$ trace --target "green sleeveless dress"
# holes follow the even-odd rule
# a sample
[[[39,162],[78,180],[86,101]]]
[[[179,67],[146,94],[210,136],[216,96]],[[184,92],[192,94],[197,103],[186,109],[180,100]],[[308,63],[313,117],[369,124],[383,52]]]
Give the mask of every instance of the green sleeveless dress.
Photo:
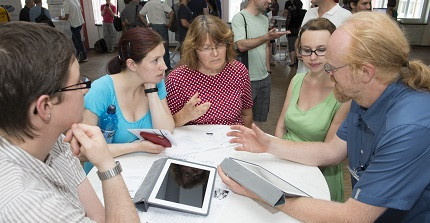
[[[333,92],[317,105],[305,112],[301,111],[297,104],[303,80],[306,74],[296,74],[292,81],[292,95],[284,118],[284,122],[286,127],[286,132],[283,137],[283,138],[288,140],[302,142],[306,141],[311,142],[320,142],[324,141],[334,116],[341,105],[334,97]],[[344,196],[342,164],[330,167],[325,167],[322,173],[327,181],[331,196],[332,201],[344,202]]]

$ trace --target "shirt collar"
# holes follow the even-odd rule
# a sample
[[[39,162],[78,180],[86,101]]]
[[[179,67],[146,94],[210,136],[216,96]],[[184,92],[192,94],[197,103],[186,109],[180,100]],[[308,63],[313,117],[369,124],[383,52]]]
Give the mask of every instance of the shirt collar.
[[[331,15],[332,16],[337,13],[337,12],[341,7],[337,4],[335,4],[335,6],[327,12],[325,14]]]

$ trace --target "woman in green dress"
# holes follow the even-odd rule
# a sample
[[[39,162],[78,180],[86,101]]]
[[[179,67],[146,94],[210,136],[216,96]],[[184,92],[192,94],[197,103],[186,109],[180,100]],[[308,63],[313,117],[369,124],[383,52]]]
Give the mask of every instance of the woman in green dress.
[[[336,29],[335,25],[325,18],[319,18],[307,22],[301,29],[298,39],[299,52],[305,65],[309,70],[309,72],[296,74],[290,83],[281,114],[276,127],[275,136],[279,138],[295,141],[307,142],[328,141],[332,138],[349,111],[350,102],[342,104],[335,99],[333,93],[334,83],[330,81],[330,76],[324,72],[326,46],[330,36]],[[328,167],[320,167],[325,178],[328,184],[332,201],[344,202],[343,175],[342,164]]]

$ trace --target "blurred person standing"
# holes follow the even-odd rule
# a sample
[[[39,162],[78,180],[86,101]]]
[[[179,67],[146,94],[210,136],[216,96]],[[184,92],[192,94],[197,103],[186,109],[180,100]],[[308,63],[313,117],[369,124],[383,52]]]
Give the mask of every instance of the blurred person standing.
[[[184,40],[187,33],[189,27],[193,18],[192,15],[192,13],[190,9],[187,5],[190,0],[180,0],[180,3],[178,11],[178,33],[178,40],[180,43],[181,44]]]
[[[35,22],[36,18],[40,16],[41,15],[41,11],[42,9],[44,10],[44,14],[50,19],[52,19],[50,14],[48,10],[47,9],[42,7],[42,0],[34,0],[35,5],[34,7],[30,9],[30,18],[31,22]]]
[[[305,15],[307,11],[303,9],[302,10],[303,3],[299,0],[292,0],[286,2],[286,7],[287,7],[287,3],[291,3],[292,5],[287,8],[289,9],[285,9],[284,13],[287,17],[287,28],[292,33],[288,34],[287,33],[288,43],[288,48],[290,55],[290,57],[291,61],[289,65],[290,67],[297,66],[298,62],[296,51],[296,41],[298,37],[300,28]]]
[[[270,57],[268,42],[288,33],[289,31],[280,32],[275,30],[276,28],[269,30],[269,19],[262,13],[265,13],[271,1],[269,0],[250,0],[246,8],[233,16],[232,23],[232,29],[234,33],[234,41],[239,51],[243,52],[248,51],[248,66],[252,89],[253,105],[252,113],[254,122],[261,126],[262,122],[266,122],[270,104],[271,79],[269,75],[270,71]]]
[[[20,11],[19,17],[19,21],[24,21],[31,22],[30,15],[30,11],[35,5],[34,0],[25,0],[25,5]]]
[[[84,45],[81,35],[82,26],[85,22],[83,17],[82,10],[79,0],[64,0],[63,6],[65,14],[65,16],[60,16],[59,19],[61,20],[65,20],[69,21],[70,25],[70,29],[72,33],[72,38],[77,54],[79,64],[80,63],[86,62],[88,61],[87,56],[87,52]]]
[[[139,13],[147,18],[149,22],[151,28],[157,32],[164,40],[165,52],[163,59],[167,67],[167,71],[170,71],[172,68],[170,62],[169,45],[169,41],[168,30],[172,23],[175,15],[171,7],[167,5],[166,1],[156,0],[151,0],[145,4]]]
[[[122,31],[123,33],[128,30],[134,27],[145,27],[147,24],[146,18],[139,13],[139,12],[142,8],[143,7],[139,4],[139,0],[123,0],[126,5],[124,9],[121,13],[121,18],[123,27]]]
[[[368,11],[372,10],[372,4],[371,0],[351,0],[348,2],[351,10],[351,14],[352,12],[353,14],[361,11]]]
[[[101,5],[101,14],[103,18],[103,25],[102,23],[103,29],[103,37],[106,43],[107,48],[110,53],[114,52],[115,46],[116,32],[113,25],[114,16],[117,14],[117,8],[111,2],[111,0],[106,0],[106,4]]]

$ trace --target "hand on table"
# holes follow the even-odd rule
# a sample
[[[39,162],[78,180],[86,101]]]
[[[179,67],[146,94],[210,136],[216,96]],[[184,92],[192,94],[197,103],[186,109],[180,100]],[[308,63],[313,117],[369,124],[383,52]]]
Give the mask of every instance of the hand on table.
[[[163,146],[155,144],[149,141],[145,140],[138,140],[132,143],[138,143],[138,151],[141,151],[150,153],[154,154],[158,154],[164,151],[165,149]]]
[[[235,138],[230,140],[230,143],[238,143],[243,145],[241,146],[235,147],[235,150],[240,151],[245,151],[255,153],[264,153],[268,152],[270,141],[270,137],[268,136],[254,124],[252,124],[252,130],[244,126],[239,125],[235,125],[230,128],[237,131],[232,131],[227,133],[227,136],[231,136]]]
[[[111,154],[103,135],[100,130],[97,126],[92,126],[84,124],[73,124],[70,130],[66,134],[64,141],[70,143],[73,154],[79,157],[85,157],[91,162],[99,169],[111,169],[112,164],[114,164],[113,158]]]

